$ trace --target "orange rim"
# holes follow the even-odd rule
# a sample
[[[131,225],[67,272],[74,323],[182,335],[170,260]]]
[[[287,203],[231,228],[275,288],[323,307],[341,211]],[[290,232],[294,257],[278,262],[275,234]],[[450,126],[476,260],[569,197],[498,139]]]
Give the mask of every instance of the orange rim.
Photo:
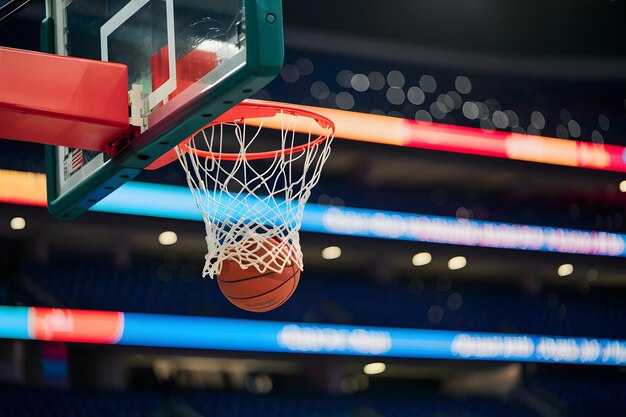
[[[320,135],[315,139],[304,144],[293,147],[280,150],[249,153],[242,155],[246,160],[254,160],[275,158],[282,155],[289,155],[295,153],[301,152],[309,148],[320,144],[335,134],[335,125],[331,120],[319,113],[293,105],[287,105],[283,104],[277,105],[269,103],[252,100],[245,100],[213,121],[197,131],[187,139],[180,143],[179,147],[185,152],[197,155],[198,157],[232,161],[240,159],[242,156],[240,153],[220,153],[209,151],[200,150],[190,147],[188,144],[197,134],[210,127],[226,123],[234,123],[239,124],[244,123],[246,119],[253,118],[261,118],[272,117],[279,113],[289,114],[295,116],[307,117],[316,121],[321,128],[331,128],[331,133]]]

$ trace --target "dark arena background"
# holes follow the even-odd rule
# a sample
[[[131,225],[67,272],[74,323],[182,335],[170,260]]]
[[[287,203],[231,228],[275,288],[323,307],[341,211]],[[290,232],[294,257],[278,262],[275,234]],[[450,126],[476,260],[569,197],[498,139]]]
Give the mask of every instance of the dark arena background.
[[[254,98],[339,110],[351,116],[334,140],[332,153],[306,207],[301,234],[305,265],[296,293],[282,307],[267,313],[248,313],[228,303],[214,280],[201,277],[206,247],[204,226],[194,211],[180,212],[169,205],[189,192],[179,163],[145,173],[112,195],[113,200],[72,221],[55,220],[46,210],[43,145],[0,139],[0,416],[379,417],[428,416],[626,416],[626,132],[626,10],[623,0],[541,1],[298,1],[284,2],[285,56],[283,71]],[[39,50],[39,25],[45,14],[44,1],[37,1],[0,27],[0,46]],[[135,209],[138,199],[156,202],[150,211]]]

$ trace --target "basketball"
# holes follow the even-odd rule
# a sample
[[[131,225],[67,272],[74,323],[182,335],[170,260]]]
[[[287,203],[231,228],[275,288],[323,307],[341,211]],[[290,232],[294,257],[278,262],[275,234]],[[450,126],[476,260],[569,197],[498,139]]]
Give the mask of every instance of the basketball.
[[[256,267],[252,266],[245,269],[241,267],[237,261],[231,260],[223,260],[221,271],[217,278],[219,288],[227,299],[236,306],[244,310],[252,312],[266,312],[274,309],[285,303],[295,291],[298,284],[301,270],[294,262],[289,262],[280,273],[270,270],[261,273]]]

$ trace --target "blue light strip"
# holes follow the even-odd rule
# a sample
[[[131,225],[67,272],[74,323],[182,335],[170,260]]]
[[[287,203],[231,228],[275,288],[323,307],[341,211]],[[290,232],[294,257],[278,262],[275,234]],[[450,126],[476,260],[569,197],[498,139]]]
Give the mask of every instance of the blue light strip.
[[[618,340],[513,334],[468,332],[300,323],[134,313],[91,312],[79,314],[79,310],[59,309],[47,309],[35,315],[36,307],[20,307],[0,306],[0,338],[115,344],[141,346],[263,352],[415,358],[510,361],[602,365],[626,365],[626,341]],[[120,326],[121,338],[95,337],[104,324],[108,330],[111,324]],[[121,313],[123,320],[117,320]]]
[[[365,237],[486,247],[621,257],[626,257],[626,235],[611,233],[482,221],[457,219],[446,217],[352,208],[332,207],[308,203],[305,207],[301,231]],[[200,221],[202,217],[189,190],[185,187],[136,182],[129,182],[93,207],[94,211]],[[245,212],[245,208],[239,208],[240,212]]]
[[[621,365],[626,363],[626,341],[586,338],[574,338],[512,334],[485,333],[391,328],[340,326],[336,325],[274,322],[264,321],[124,313],[125,329],[118,344],[183,348],[266,352],[416,358],[479,360],[608,365]]]
[[[0,338],[23,339],[30,339],[28,331],[28,317],[29,307],[16,307],[0,306]]]
[[[196,221],[203,221],[200,210],[196,206],[193,196],[189,189],[185,187],[165,185],[152,183],[128,182],[92,207],[90,211],[96,211],[120,214],[125,214]]]

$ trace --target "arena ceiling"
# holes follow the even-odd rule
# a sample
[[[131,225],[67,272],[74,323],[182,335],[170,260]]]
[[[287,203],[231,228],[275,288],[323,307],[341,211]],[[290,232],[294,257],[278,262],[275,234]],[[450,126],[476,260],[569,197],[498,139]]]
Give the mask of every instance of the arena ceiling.
[[[284,14],[287,28],[304,28],[317,31],[385,40],[401,44],[465,51],[483,54],[579,57],[598,58],[617,57],[626,58],[626,39],[622,24],[626,9],[624,2],[611,0],[557,0],[551,1],[451,0],[395,0],[391,2],[354,0],[320,0],[314,2],[284,1]]]

